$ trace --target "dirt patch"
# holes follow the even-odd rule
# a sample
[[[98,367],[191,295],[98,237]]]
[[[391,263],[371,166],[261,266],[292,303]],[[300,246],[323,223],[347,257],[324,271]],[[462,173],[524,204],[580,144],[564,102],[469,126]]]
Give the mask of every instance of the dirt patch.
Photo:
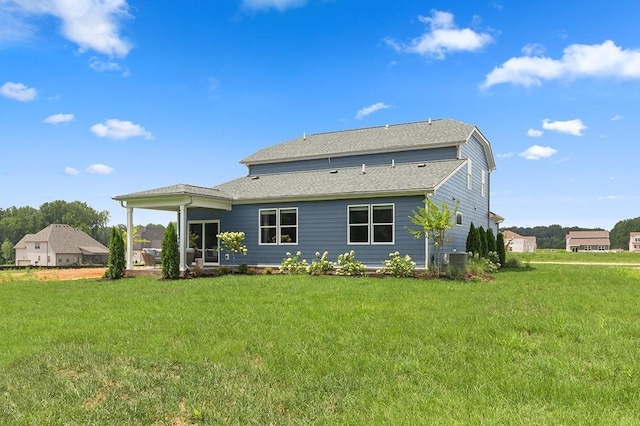
[[[36,279],[41,281],[62,280],[67,280],[91,278],[100,278],[104,275],[106,268],[102,267],[98,268],[58,269],[37,271],[36,275]]]

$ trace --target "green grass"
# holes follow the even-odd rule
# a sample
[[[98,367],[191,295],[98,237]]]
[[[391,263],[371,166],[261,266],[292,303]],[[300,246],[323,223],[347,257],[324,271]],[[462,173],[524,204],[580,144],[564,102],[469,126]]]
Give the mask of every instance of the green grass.
[[[234,276],[166,282],[147,277],[116,281],[14,282],[0,285],[0,424],[354,424],[638,424],[640,420],[640,269],[618,267],[535,265],[525,268],[497,273],[495,282],[481,283],[400,279],[292,276]]]
[[[515,258],[523,262],[566,262],[609,263],[627,263],[640,264],[640,253],[635,253],[626,251],[622,252],[600,252],[596,251],[588,252],[567,252],[563,249],[551,250],[550,249],[538,250],[533,253],[525,253],[507,252],[507,258]]]

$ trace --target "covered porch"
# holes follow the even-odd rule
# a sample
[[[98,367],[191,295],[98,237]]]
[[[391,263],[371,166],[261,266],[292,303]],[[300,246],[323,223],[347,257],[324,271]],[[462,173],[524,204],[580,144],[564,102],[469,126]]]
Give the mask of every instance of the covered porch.
[[[133,241],[134,215],[135,209],[146,209],[175,212],[177,225],[180,270],[182,274],[190,268],[189,255],[190,232],[187,220],[189,209],[212,209],[230,211],[232,207],[231,197],[216,189],[184,184],[179,184],[112,197],[117,201],[127,210],[127,239],[126,266],[127,270],[133,270]],[[201,254],[203,261],[214,259],[213,248],[206,245],[212,241],[212,233],[217,233],[214,227],[202,222],[201,241]],[[214,234],[213,238],[217,239]]]

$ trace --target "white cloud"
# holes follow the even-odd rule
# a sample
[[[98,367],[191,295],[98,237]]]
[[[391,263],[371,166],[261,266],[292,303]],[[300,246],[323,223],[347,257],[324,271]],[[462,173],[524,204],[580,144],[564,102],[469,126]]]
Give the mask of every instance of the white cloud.
[[[533,129],[529,129],[527,132],[527,135],[531,137],[540,137],[542,136],[544,132],[540,130]]]
[[[539,56],[545,53],[545,47],[540,44],[536,43],[531,43],[524,46],[521,51],[527,56]]]
[[[90,129],[94,134],[100,137],[106,137],[119,140],[141,136],[148,140],[153,138],[152,134],[143,127],[137,124],[134,124],[130,121],[124,121],[116,119],[107,119],[104,124],[99,123],[92,126]]]
[[[387,43],[399,52],[414,53],[439,59],[444,59],[446,53],[460,51],[475,51],[494,41],[489,33],[479,33],[469,28],[457,28],[454,23],[454,15],[448,12],[433,10],[431,17],[419,16],[419,20],[424,23],[429,25],[429,30],[420,36],[413,39],[407,44],[397,42],[390,38],[384,39]]]
[[[114,169],[106,165],[100,164],[92,164],[85,170],[89,173],[94,174],[108,174],[113,173]]]
[[[550,147],[545,147],[537,145],[533,145],[518,155],[528,160],[537,160],[550,157],[557,153],[557,150]]]
[[[608,195],[606,196],[600,196],[599,195],[598,200],[613,200],[622,199],[625,197],[621,196],[612,195]]]
[[[511,152],[507,153],[501,154],[497,154],[497,157],[500,158],[509,158],[513,156],[513,153]]]
[[[640,78],[640,49],[624,49],[615,45],[613,41],[608,40],[603,43],[594,45],[574,44],[564,49],[562,58],[556,59],[541,56],[540,49],[524,49],[525,56],[511,58],[488,74],[482,84],[483,89],[497,84],[506,83],[525,86],[541,86],[542,82],[548,80],[593,77],[610,77],[636,79]]]
[[[95,57],[92,57],[89,62],[89,66],[96,71],[100,72],[113,71],[119,71],[123,68],[119,64],[113,61],[102,61]]]
[[[391,106],[386,104],[383,102],[379,102],[372,105],[365,107],[358,111],[355,117],[355,119],[361,119],[379,110],[384,109],[390,108]]]
[[[615,115],[611,118],[611,121],[616,121],[624,119],[624,117],[620,115],[617,114]]]
[[[21,83],[7,82],[2,86],[0,88],[0,95],[4,96],[8,98],[24,102],[35,100],[37,97],[37,90],[34,88],[30,88]]]
[[[276,9],[281,12],[285,11],[286,9],[298,7],[302,6],[306,4],[306,0],[242,0],[242,6],[247,9],[256,10],[267,10],[271,8]]]
[[[120,21],[124,18],[129,17],[127,0],[4,0],[3,5],[9,12],[11,18],[10,23],[16,31],[22,30],[23,37],[27,37],[24,30],[28,27],[25,20],[32,15],[50,15],[60,20],[62,24],[62,33],[64,37],[78,45],[81,52],[91,50],[111,56],[126,57],[132,46],[120,36]]]
[[[544,119],[542,122],[543,129],[576,136],[581,136],[584,134],[582,132],[588,128],[582,121],[581,119],[577,119],[565,121],[556,121],[552,122],[548,119]]]
[[[75,175],[79,174],[79,171],[76,169],[72,167],[67,166],[64,171],[65,174],[70,175]]]
[[[74,114],[66,114],[58,113],[60,114],[56,114],[48,116],[43,122],[53,124],[63,123],[67,123],[74,120]]]

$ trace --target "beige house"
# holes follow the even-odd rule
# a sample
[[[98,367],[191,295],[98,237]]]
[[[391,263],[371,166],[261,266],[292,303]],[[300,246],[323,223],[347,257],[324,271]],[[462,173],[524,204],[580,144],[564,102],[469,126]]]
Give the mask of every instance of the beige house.
[[[106,264],[108,260],[109,249],[82,231],[65,224],[53,224],[34,234],[27,234],[14,246],[15,252],[15,265],[20,266],[69,266],[85,264]]]
[[[537,248],[537,240],[535,236],[522,236],[512,231],[508,230],[503,233],[504,237],[505,244],[508,251],[513,252],[535,252]]]
[[[609,232],[607,231],[571,231],[566,236],[566,252],[609,251],[611,246]]]
[[[632,252],[640,252],[640,232],[632,232],[630,233],[629,244],[629,251]]]

